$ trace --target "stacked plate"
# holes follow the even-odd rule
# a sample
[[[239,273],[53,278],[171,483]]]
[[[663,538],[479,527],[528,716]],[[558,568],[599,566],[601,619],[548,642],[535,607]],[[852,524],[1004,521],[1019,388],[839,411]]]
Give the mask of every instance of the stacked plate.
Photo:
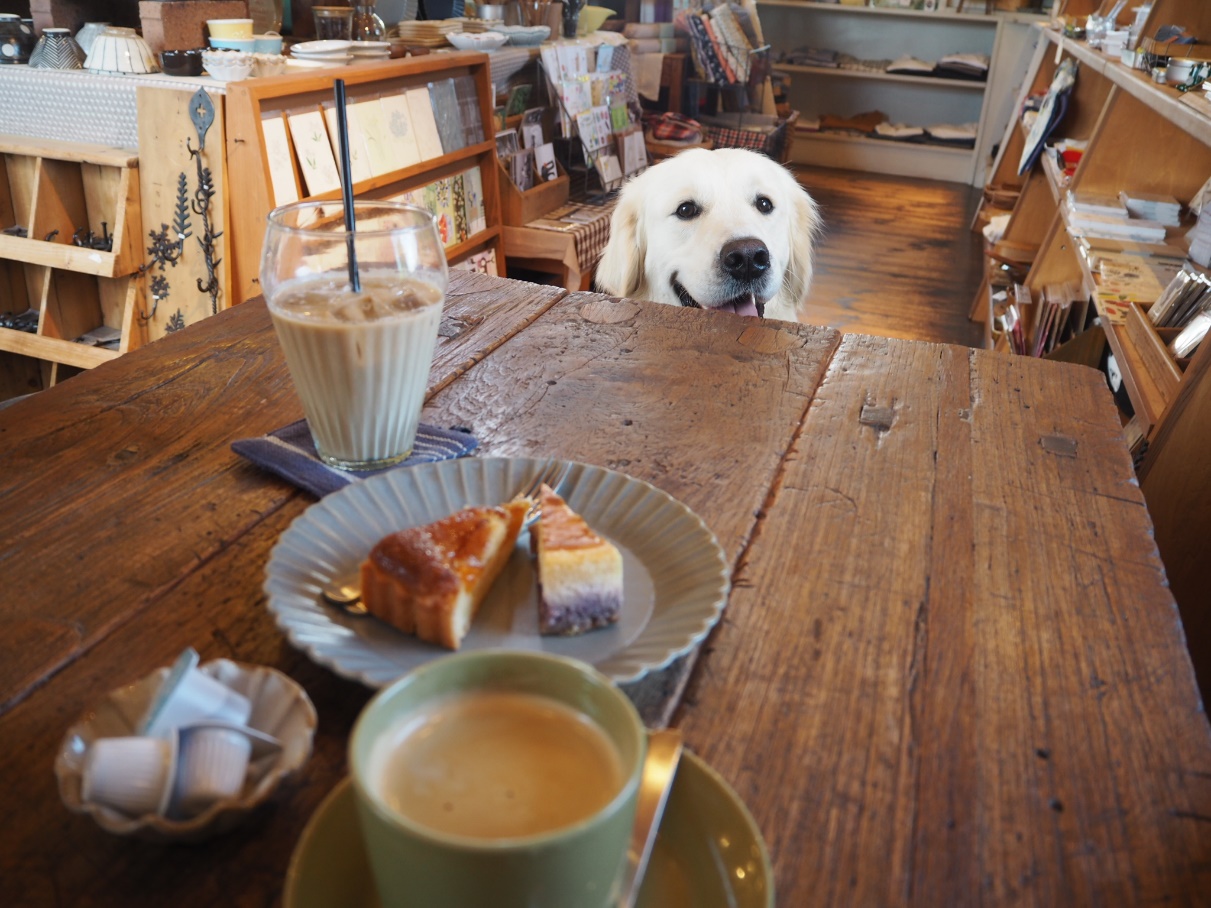
[[[353,58],[351,62],[361,62],[383,60],[389,59],[391,52],[391,41],[353,41],[348,49]]]
[[[317,40],[293,45],[290,49],[291,56],[294,60],[314,66],[342,66],[348,64],[353,57],[351,50],[352,42],[344,40]]]
[[[460,18],[452,18],[441,20],[411,20],[398,23],[392,35],[404,40],[407,45],[434,48],[449,45],[448,35],[455,32],[485,31],[489,21]]]

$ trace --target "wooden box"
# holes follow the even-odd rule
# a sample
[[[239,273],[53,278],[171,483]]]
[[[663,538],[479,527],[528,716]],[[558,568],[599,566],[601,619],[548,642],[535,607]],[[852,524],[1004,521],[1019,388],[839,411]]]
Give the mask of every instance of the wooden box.
[[[249,17],[247,0],[139,0],[139,10],[143,36],[154,53],[158,54],[165,50],[183,50],[208,47],[206,21],[212,19]]]
[[[542,182],[524,192],[518,189],[503,166],[497,160],[499,176],[502,216],[502,222],[509,226],[524,226],[565,204],[569,196],[570,180],[563,168],[556,162],[559,174],[554,180]]]

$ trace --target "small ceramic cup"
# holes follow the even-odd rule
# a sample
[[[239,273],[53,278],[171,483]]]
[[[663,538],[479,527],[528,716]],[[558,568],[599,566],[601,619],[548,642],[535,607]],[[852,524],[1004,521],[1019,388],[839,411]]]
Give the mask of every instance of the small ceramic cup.
[[[448,908],[474,908],[485,905],[536,908],[603,908],[616,906],[646,750],[646,734],[635,707],[617,686],[586,663],[542,653],[487,650],[444,657],[415,670],[375,696],[359,716],[350,738],[349,759],[359,821],[381,902],[389,908],[438,905]],[[514,827],[515,816],[529,816],[534,806],[570,802],[596,783],[601,786],[581,808],[534,827]],[[576,789],[551,785],[555,763],[576,765]],[[519,741],[551,740],[550,748],[526,754],[526,745],[501,740],[518,728],[526,729]],[[476,749],[490,754],[487,767],[466,765],[462,756]],[[563,742],[587,735],[585,751],[567,754]],[[396,787],[399,778],[425,778],[417,789]],[[468,794],[467,784],[488,778],[493,782]],[[611,771],[593,771],[589,765],[612,766]],[[432,736],[435,722],[447,729]]]
[[[206,21],[210,38],[253,38],[253,19],[231,19],[211,19]]]
[[[282,53],[283,41],[282,37],[273,31],[268,33],[253,35],[254,45],[253,52],[260,54],[270,54],[279,55]]]
[[[174,76],[200,76],[202,72],[202,49],[177,49],[162,51],[160,55],[162,72],[167,75]]]

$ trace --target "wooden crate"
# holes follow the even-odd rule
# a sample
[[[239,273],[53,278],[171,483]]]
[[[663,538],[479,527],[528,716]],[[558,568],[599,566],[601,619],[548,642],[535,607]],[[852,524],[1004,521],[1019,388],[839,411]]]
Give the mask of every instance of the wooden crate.
[[[562,167],[556,162],[559,173],[555,180],[541,182],[529,190],[520,191],[498,160],[499,181],[503,224],[510,226],[524,226],[561,206],[567,202],[570,189],[570,179]]]

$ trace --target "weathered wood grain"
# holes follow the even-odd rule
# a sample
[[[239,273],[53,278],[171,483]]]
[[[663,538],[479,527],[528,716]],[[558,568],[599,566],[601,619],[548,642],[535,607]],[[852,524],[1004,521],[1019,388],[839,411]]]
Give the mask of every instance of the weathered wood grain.
[[[1211,889],[1211,743],[1177,620],[1109,395],[1093,370],[934,346],[845,337],[816,399],[735,586],[727,626],[713,637],[678,720],[689,743],[735,784],[765,832],[776,864],[778,890],[823,905],[1122,904],[1195,903]]]
[[[5,587],[6,619],[16,640],[25,643],[0,658],[0,712],[50,672],[91,646],[274,511],[289,506],[297,514],[311,498],[249,465],[229,450],[232,440],[267,433],[303,415],[262,302],[228,309],[206,332],[179,332],[157,342],[153,357],[116,359],[70,383],[0,411],[0,453],[6,468],[0,478],[0,509],[13,517],[0,525],[0,574],[15,579]],[[444,386],[551,305],[564,291],[519,283],[504,285],[480,275],[456,274],[430,379],[431,390]]]

